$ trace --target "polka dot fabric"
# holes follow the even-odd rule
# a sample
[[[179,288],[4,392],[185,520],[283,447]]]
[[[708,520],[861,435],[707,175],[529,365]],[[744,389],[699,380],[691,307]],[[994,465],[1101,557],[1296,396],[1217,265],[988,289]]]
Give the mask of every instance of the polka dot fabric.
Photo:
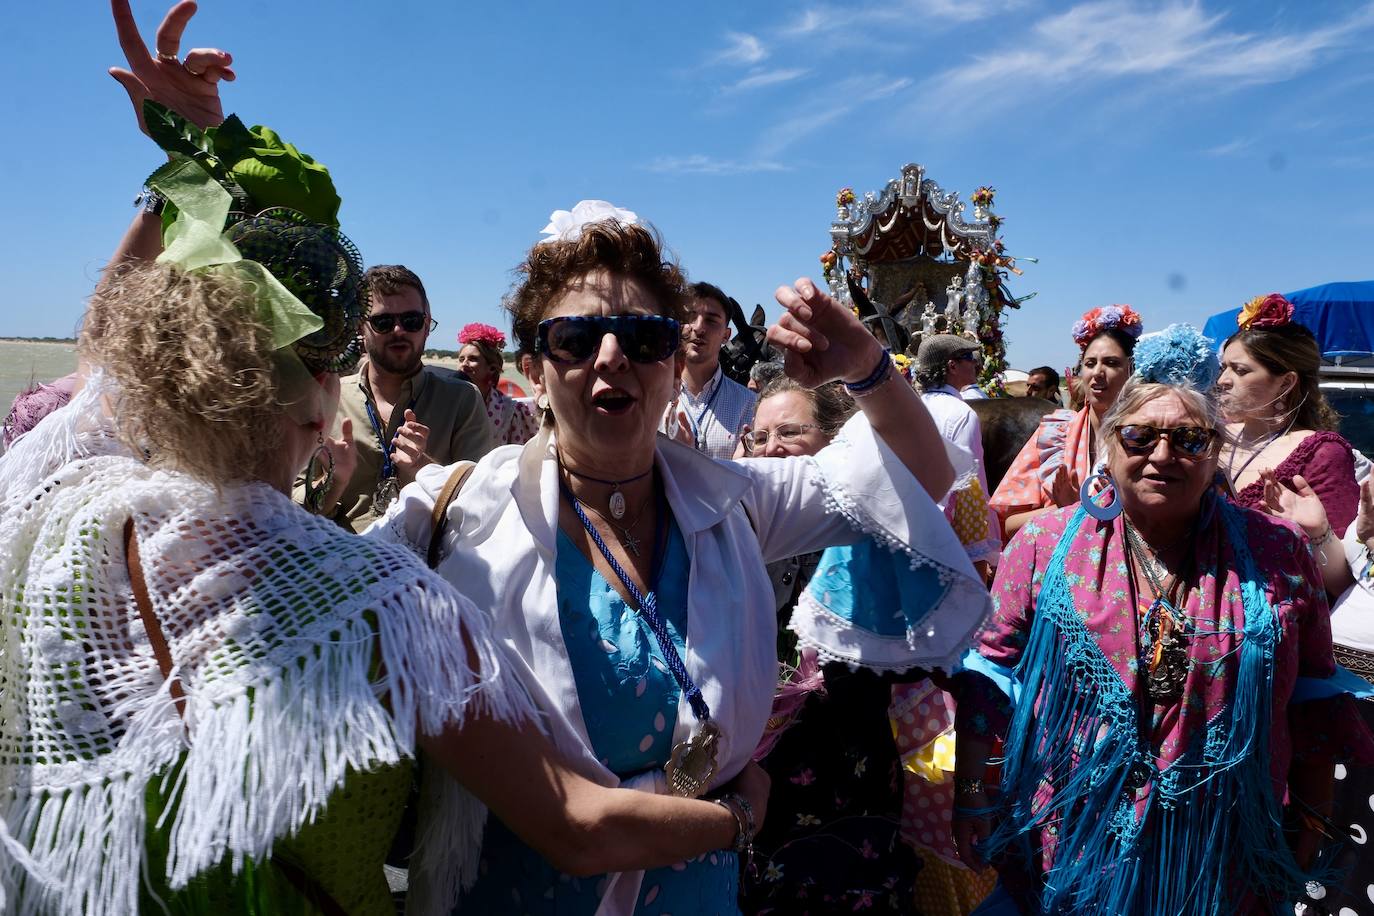
[[[533,411],[529,405],[508,396],[494,386],[486,400],[486,411],[495,438],[499,444],[513,444],[522,445],[534,436],[538,430],[538,424]]]

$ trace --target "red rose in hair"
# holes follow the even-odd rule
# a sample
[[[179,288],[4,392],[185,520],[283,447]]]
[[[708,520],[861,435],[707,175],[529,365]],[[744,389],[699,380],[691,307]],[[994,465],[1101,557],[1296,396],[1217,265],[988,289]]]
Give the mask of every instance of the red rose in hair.
[[[1287,324],[1291,321],[1294,310],[1293,304],[1282,295],[1277,293],[1272,293],[1265,296],[1258,296],[1246,303],[1238,317],[1238,325],[1243,329],[1277,327]]]

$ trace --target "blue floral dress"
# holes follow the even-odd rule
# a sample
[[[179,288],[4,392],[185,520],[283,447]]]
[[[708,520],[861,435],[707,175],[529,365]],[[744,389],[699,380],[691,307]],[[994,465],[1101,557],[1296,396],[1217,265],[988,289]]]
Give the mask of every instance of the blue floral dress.
[[[647,770],[662,768],[670,757],[680,689],[667,666],[650,628],[560,530],[556,563],[560,621],[589,738],[600,761],[623,779]],[[578,878],[560,872],[492,816],[485,831],[478,881],[455,912],[572,916],[594,914],[608,883],[608,875]],[[636,908],[636,914],[738,914],[738,865],[735,853],[721,850],[672,866],[645,871]],[[685,651],[689,565],[685,542],[675,523],[670,525],[657,589],[658,609],[680,654]]]

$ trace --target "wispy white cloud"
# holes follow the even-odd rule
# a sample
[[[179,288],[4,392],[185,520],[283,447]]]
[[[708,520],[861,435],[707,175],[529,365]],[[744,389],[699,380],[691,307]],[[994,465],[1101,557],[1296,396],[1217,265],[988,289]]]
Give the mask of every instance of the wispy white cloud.
[[[975,56],[972,60],[944,72],[931,81],[931,88],[966,101],[998,97],[1007,101],[1047,88],[1082,87],[1106,80],[1156,79],[1173,84],[1236,87],[1286,81],[1324,62],[1324,54],[1350,44],[1357,33],[1374,26],[1374,4],[1367,5],[1339,22],[1302,31],[1267,34],[1226,29],[1224,13],[1208,13],[1199,3],[1174,0],[1152,7],[1140,7],[1121,0],[1095,0],[1043,19],[1000,51]]]
[[[786,37],[801,37],[825,30],[834,19],[834,11],[814,8],[805,9],[793,22],[781,28],[781,34]]]
[[[927,29],[932,25],[946,25],[970,22],[986,18],[1027,5],[1028,0],[889,0],[877,3],[851,5],[812,4],[776,30],[780,37],[789,39],[826,33],[841,33],[858,38],[867,31],[880,26],[910,26],[913,31]]]
[[[730,175],[754,173],[788,171],[787,166],[775,161],[763,159],[742,160],[722,159],[700,154],[694,154],[683,156],[660,156],[645,166],[648,171],[667,174]]]
[[[1202,150],[1202,154],[1211,157],[1222,158],[1231,156],[1244,151],[1254,146],[1255,142],[1254,138],[1237,138],[1229,142]]]
[[[710,60],[714,63],[751,65],[757,64],[768,57],[769,51],[757,36],[747,33],[729,32],[726,36],[728,44],[725,48],[713,54]]]
[[[756,68],[743,78],[723,88],[722,93],[731,94],[749,91],[790,82],[806,75],[810,71],[805,68],[791,68],[769,69]]]
[[[826,127],[849,116],[865,105],[890,98],[915,85],[911,78],[869,74],[850,77],[840,81],[817,96],[808,97],[803,105],[766,129],[754,147],[755,156],[774,161],[788,149]]]

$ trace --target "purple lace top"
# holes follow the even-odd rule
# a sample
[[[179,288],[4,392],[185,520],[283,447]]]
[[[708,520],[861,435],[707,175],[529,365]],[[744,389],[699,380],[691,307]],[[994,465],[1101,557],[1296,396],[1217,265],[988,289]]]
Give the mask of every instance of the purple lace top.
[[[1332,528],[1339,537],[1356,517],[1359,499],[1359,488],[1355,480],[1352,446],[1336,432],[1317,431],[1302,441],[1274,470],[1280,481],[1288,485],[1295,476],[1303,476],[1321,500]],[[1236,493],[1235,502],[1243,507],[1264,511],[1263,482],[1257,479]]]

